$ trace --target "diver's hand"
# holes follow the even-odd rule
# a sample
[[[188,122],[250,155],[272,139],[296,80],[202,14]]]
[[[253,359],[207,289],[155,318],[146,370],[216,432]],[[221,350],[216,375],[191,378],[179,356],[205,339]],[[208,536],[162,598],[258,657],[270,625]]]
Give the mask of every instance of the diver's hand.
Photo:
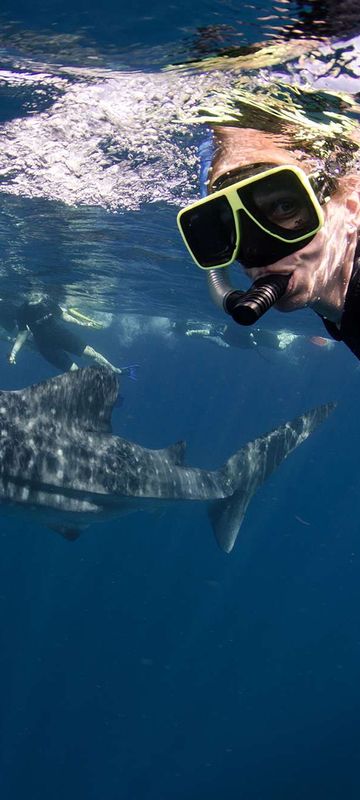
[[[7,358],[9,365],[15,366],[16,364],[16,355],[11,352],[10,352],[7,357]]]

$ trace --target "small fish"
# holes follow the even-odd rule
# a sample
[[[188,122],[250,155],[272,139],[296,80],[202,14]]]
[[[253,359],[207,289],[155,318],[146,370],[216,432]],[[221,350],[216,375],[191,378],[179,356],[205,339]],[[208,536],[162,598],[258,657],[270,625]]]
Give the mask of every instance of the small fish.
[[[306,526],[311,526],[311,523],[305,520],[299,516],[295,515],[295,519],[300,523]]]

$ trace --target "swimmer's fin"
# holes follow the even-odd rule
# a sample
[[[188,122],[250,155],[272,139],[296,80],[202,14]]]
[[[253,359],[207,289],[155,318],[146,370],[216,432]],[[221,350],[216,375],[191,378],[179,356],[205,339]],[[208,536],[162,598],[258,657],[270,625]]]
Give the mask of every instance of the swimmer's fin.
[[[131,379],[131,380],[136,381],[137,379],[137,371],[140,365],[136,364],[132,364],[125,367],[121,367],[120,369],[120,373],[121,375],[125,375]]]
[[[86,315],[77,308],[72,307],[66,309],[67,313],[71,316],[76,320],[83,324],[84,326],[96,329],[102,329],[104,328],[103,324],[97,321]]]

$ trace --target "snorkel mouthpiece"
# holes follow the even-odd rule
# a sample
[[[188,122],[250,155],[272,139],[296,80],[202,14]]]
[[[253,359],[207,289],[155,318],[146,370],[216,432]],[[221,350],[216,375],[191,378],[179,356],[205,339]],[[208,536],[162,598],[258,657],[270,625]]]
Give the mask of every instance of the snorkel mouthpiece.
[[[289,281],[290,275],[272,273],[258,278],[246,292],[233,288],[228,277],[228,270],[226,268],[219,270],[208,270],[208,284],[210,295],[216,305],[230,315],[237,324],[248,326],[257,322],[280,298],[285,292]]]
[[[252,285],[248,291],[244,292],[236,290],[227,295],[224,301],[224,307],[226,311],[233,319],[237,323],[244,326],[250,326],[257,322],[280,298],[285,293],[290,276],[281,274],[270,274],[257,279]]]

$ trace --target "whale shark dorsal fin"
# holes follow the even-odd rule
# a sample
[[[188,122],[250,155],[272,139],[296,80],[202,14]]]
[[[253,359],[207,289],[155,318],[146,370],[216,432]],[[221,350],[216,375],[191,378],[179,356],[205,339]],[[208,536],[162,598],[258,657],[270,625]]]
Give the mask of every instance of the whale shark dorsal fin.
[[[168,459],[168,461],[177,466],[184,466],[186,447],[186,442],[183,440],[181,440],[165,448],[160,451],[162,455]]]
[[[60,375],[16,393],[22,400],[22,414],[32,419],[37,417],[41,420],[47,417],[54,421],[61,422],[84,430],[96,432],[111,432],[111,415],[118,393],[118,380],[115,374],[108,369],[101,367],[86,367]]]

